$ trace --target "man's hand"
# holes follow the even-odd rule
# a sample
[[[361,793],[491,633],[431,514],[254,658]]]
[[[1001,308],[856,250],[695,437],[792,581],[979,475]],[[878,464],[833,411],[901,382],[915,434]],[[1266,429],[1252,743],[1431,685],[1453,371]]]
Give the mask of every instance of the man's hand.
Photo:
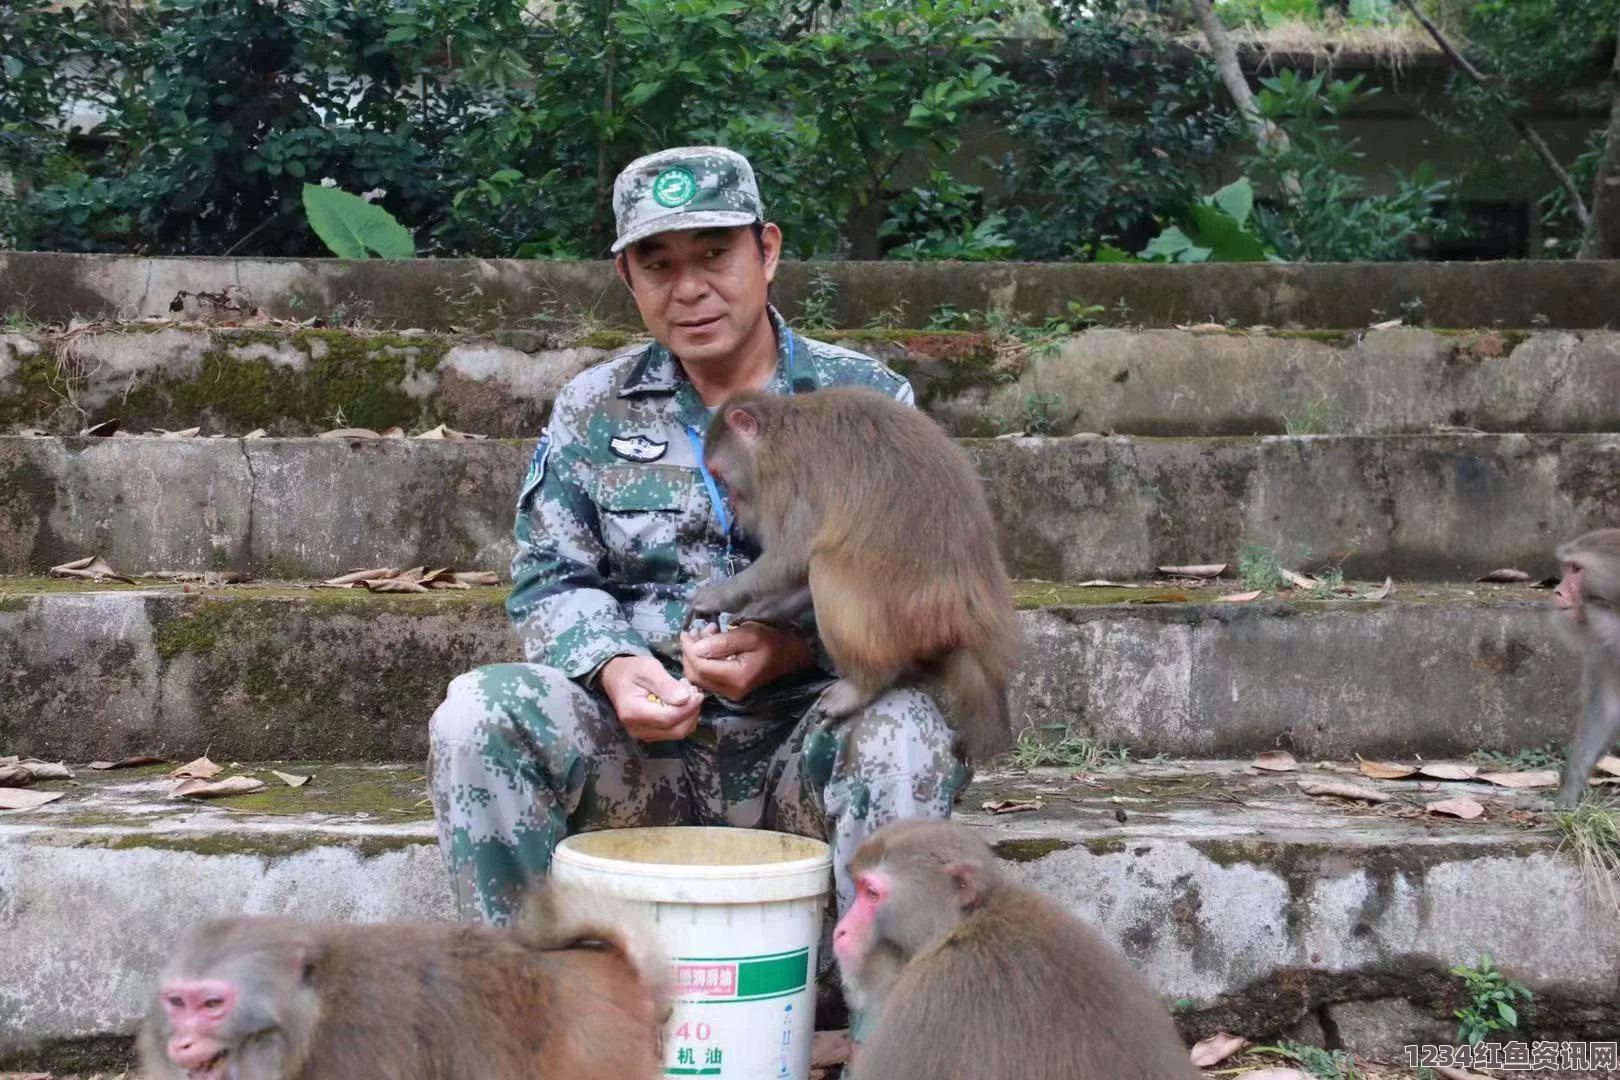
[[[814,655],[808,642],[800,635],[762,623],[748,622],[721,634],[715,624],[706,624],[701,631],[685,631],[681,636],[684,677],[694,686],[734,701],[740,700],[761,686],[813,665]]]
[[[671,677],[657,659],[649,656],[627,655],[616,657],[602,667],[599,683],[624,728],[633,738],[646,742],[677,740],[689,736],[696,729],[703,695],[686,679],[677,680]]]

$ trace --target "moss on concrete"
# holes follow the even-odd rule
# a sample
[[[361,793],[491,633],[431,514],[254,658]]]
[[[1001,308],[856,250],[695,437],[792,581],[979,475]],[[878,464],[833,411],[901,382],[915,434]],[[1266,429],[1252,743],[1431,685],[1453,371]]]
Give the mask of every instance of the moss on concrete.
[[[60,1076],[111,1071],[115,1073],[135,1066],[134,1036],[118,1035],[95,1035],[79,1037],[43,1040],[13,1051],[0,1054],[0,1071],[44,1072]]]
[[[573,344],[578,347],[591,348],[612,351],[620,349],[634,340],[636,336],[625,330],[601,328],[595,330],[576,340]]]
[[[1076,842],[1056,839],[1022,839],[1000,841],[991,846],[997,857],[1005,861],[1020,863],[1033,862],[1059,851],[1068,850],[1076,846]]]
[[[241,609],[240,605],[224,600],[203,600],[177,614],[153,612],[153,646],[160,657],[167,660],[184,653],[206,653],[212,650],[221,632]]]

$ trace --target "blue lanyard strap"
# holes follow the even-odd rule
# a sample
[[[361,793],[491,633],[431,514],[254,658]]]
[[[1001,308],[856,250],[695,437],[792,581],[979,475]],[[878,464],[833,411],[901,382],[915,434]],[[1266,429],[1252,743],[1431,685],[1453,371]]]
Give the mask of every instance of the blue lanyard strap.
[[[720,528],[726,539],[728,556],[731,550],[732,535],[730,514],[725,502],[720,493],[716,482],[704,463],[702,436],[695,427],[688,425],[686,430],[694,455],[697,466],[703,479]]]

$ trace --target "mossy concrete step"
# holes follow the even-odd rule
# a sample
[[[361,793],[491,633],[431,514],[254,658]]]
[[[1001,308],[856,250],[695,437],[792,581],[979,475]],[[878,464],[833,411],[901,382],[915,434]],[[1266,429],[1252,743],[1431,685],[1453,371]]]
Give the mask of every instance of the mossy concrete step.
[[[1612,1039],[1620,1014],[1612,989],[1620,975],[1620,918],[1583,880],[1539,795],[1460,784],[1382,783],[1392,800],[1378,807],[1305,797],[1297,780],[1337,775],[1308,765],[1301,774],[1245,775],[1242,761],[1160,762],[1107,768],[1070,778],[1072,769],[986,775],[966,790],[957,817],[983,832],[1013,873],[1050,893],[1117,943],[1171,1003],[1188,1041],[1221,1029],[1260,1039],[1327,1021],[1348,1047],[1399,1061],[1403,1044],[1452,1042],[1463,985],[1446,970],[1488,951],[1504,971],[1536,993],[1521,1012],[1525,1038]],[[119,1064],[167,944],[190,922],[222,913],[269,912],[357,921],[451,918],[444,875],[414,766],[277,765],[315,775],[307,786],[206,804],[172,801],[159,770],[82,776],[66,797],[37,810],[0,816],[0,1068]],[[1486,806],[1484,817],[1465,822],[1424,814],[1424,803],[1464,794]],[[991,816],[985,802],[1036,801],[1029,812]]]
[[[1024,658],[1013,689],[1012,713],[1022,725],[1062,724],[1101,742],[1126,745],[1139,755],[1238,756],[1282,745],[1304,754],[1459,754],[1482,748],[1509,751],[1565,740],[1575,711],[1575,669],[1552,636],[1545,592],[1517,586],[1423,587],[1404,584],[1386,601],[1265,599],[1246,604],[1216,602],[1220,590],[1072,589],[1030,583],[1021,587]],[[94,587],[0,579],[0,752],[90,760],[156,753],[185,758],[208,751],[217,759],[423,760],[429,716],[452,678],[474,665],[520,658],[497,588],[419,595],[266,586],[207,589]]]
[[[1501,566],[1515,566],[1538,575],[1553,572],[1555,543],[1588,528],[1620,520],[1620,435],[1448,435],[1184,439],[1089,437],[968,440],[966,445],[986,483],[1010,570],[1015,576],[1068,581],[1148,575],[1158,565],[1235,561],[1246,544],[1267,548],[1287,566],[1310,570],[1332,561],[1355,575],[1467,580]],[[263,577],[326,577],[355,567],[441,565],[504,571],[511,558],[514,499],[535,445],[529,440],[458,441],[306,439],[5,438],[0,438],[0,573],[31,573],[97,551],[124,573],[231,568]]]
[[[1608,331],[1251,330],[1211,325],[1194,331],[1099,328],[1033,344],[980,332],[895,330],[816,330],[813,335],[876,356],[913,380],[921,405],[957,436],[988,436],[1023,429],[1058,435],[1087,431],[1150,435],[1250,435],[1284,433],[1409,433],[1450,425],[1509,432],[1620,430],[1620,334]],[[203,427],[205,433],[241,434],[260,427],[277,436],[313,435],[334,426],[334,416],[362,427],[424,429],[443,422],[456,429],[499,437],[537,436],[565,380],[635,339],[629,331],[582,327],[559,331],[507,330],[481,335],[275,327],[213,328],[193,322],[144,323],[0,334],[0,431],[29,426],[69,435],[92,421],[117,416],[127,431]]]

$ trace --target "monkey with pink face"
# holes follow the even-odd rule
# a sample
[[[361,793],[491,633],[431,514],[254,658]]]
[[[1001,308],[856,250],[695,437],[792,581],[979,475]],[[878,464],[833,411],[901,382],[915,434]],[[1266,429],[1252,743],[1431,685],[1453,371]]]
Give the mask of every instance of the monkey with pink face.
[[[1566,810],[1577,803],[1599,758],[1609,750],[1620,731],[1620,527],[1592,530],[1560,546],[1556,552],[1563,574],[1554,596],[1553,608],[1561,634],[1581,657],[1583,709],[1568,750],[1557,803]]]
[[[1044,895],[1004,876],[988,846],[968,827],[946,821],[913,819],[892,822],[870,835],[849,863],[857,898],[835,928],[834,948],[851,1006],[867,1014],[871,1031],[851,1061],[854,1080],[1198,1080],[1169,1014],[1146,982],[1106,940]]]

